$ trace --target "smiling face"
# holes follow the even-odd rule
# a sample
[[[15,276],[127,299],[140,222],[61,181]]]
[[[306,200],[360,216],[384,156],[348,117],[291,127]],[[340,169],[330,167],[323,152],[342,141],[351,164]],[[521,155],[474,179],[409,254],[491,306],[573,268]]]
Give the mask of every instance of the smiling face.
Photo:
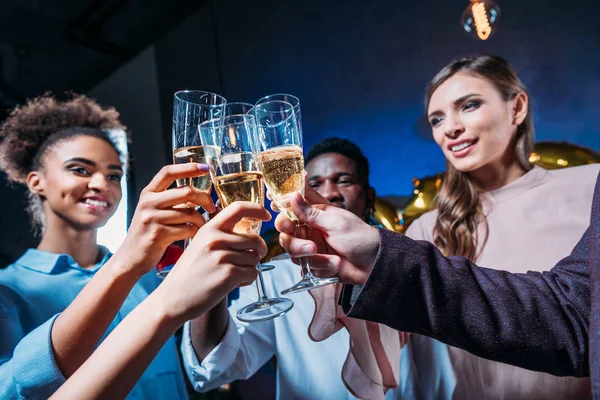
[[[96,229],[104,225],[115,212],[121,197],[120,181],[123,174],[123,167],[117,152],[109,143],[96,137],[81,135],[62,140],[53,145],[43,157],[41,170],[31,172],[28,177],[28,185],[31,191],[41,196],[47,225],[56,221],[79,230]]]
[[[520,92],[514,99],[505,101],[498,89],[488,80],[476,75],[463,73],[456,73],[440,85],[432,94],[427,112],[435,141],[441,148],[447,160],[460,172],[474,172],[493,165],[507,168],[515,162],[514,141],[518,126],[522,123],[527,114],[527,96]]]

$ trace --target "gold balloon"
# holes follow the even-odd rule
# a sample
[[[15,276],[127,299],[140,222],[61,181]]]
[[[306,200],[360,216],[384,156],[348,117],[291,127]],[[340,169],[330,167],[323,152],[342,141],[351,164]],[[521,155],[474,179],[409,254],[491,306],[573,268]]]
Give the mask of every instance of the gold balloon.
[[[397,232],[404,233],[410,223],[427,211],[431,211],[436,208],[435,198],[442,184],[444,173],[421,178],[413,178],[414,191],[401,209],[396,208],[394,204],[382,198],[376,198],[375,209],[373,216],[375,221],[387,229]],[[565,142],[544,141],[535,144],[534,150],[529,159],[531,163],[547,169],[555,169],[596,163],[600,163],[600,154],[588,148]],[[262,235],[269,248],[265,261],[284,252],[278,242],[278,231],[270,230]]]
[[[537,165],[546,169],[555,169],[596,163],[600,163],[600,154],[588,148],[565,142],[544,141],[535,144],[534,149],[529,159],[532,164]],[[414,185],[414,189],[413,193],[400,211],[401,217],[401,223],[404,229],[408,228],[411,222],[427,211],[430,211],[436,208],[435,197],[440,189],[444,173],[419,179],[413,179]]]
[[[600,163],[600,154],[588,148],[565,142],[554,142],[549,141],[545,142],[538,142],[535,146],[534,151],[530,156],[529,161],[546,169],[555,169],[596,163]]]
[[[401,223],[402,216],[399,211],[397,207],[392,203],[382,198],[377,197],[375,200],[375,205],[373,215],[374,220],[379,224],[385,228],[389,230],[402,233],[405,230]]]
[[[404,230],[406,230],[412,221],[413,221],[425,212],[435,209],[435,198],[440,188],[443,181],[443,173],[418,179],[413,177],[413,185],[414,189],[411,195],[404,205],[399,211],[401,217],[400,222]]]

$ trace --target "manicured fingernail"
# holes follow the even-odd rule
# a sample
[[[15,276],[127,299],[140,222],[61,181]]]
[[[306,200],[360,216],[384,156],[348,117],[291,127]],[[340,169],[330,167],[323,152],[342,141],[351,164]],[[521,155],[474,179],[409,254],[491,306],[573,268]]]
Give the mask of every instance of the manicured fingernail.
[[[197,164],[199,170],[203,172],[209,172],[210,170],[209,166],[206,164]]]

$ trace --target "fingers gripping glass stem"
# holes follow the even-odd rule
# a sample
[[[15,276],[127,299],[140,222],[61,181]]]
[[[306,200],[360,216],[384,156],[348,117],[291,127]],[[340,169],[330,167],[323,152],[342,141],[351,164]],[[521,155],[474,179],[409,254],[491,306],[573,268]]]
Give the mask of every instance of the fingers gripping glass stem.
[[[253,110],[257,128],[257,136],[261,151],[257,155],[257,165],[263,174],[266,184],[277,207],[292,219],[297,219],[289,209],[284,206],[286,196],[294,192],[304,193],[305,176],[302,140],[300,102],[295,96],[280,94],[265,97],[259,101]],[[307,259],[302,259],[301,263],[305,272],[303,279],[292,287],[280,292],[283,294],[300,292],[337,282],[337,278],[330,278],[324,279],[315,277],[312,273]]]
[[[296,293],[317,288],[323,286],[338,282],[339,278],[319,278],[314,276],[311,271],[308,259],[307,257],[301,257],[300,260],[303,276],[302,280],[297,283],[293,286],[280,292],[282,295],[292,293]],[[309,238],[310,231],[308,225],[300,223],[297,223],[295,231],[296,236],[305,239]]]

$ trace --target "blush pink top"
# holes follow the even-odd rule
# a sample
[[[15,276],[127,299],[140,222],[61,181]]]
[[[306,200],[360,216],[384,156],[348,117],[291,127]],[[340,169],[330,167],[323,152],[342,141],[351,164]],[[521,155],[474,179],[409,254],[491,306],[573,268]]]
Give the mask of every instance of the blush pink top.
[[[600,168],[600,163],[584,166],[548,171],[537,166],[517,180],[506,186],[485,194],[483,198],[489,233],[488,240],[480,251],[476,263],[487,268],[507,270],[513,273],[525,273],[529,271],[547,271],[571,252],[589,225],[594,187]],[[447,346],[457,382],[454,394],[454,399],[571,399],[592,398],[589,378],[557,377],[543,373],[531,371],[477,357],[461,349]],[[425,214],[413,222],[407,231],[407,237],[433,242],[433,231],[438,213],[434,210]],[[484,230],[483,223],[477,232],[480,238]],[[421,342],[425,338],[420,338],[410,344]]]

